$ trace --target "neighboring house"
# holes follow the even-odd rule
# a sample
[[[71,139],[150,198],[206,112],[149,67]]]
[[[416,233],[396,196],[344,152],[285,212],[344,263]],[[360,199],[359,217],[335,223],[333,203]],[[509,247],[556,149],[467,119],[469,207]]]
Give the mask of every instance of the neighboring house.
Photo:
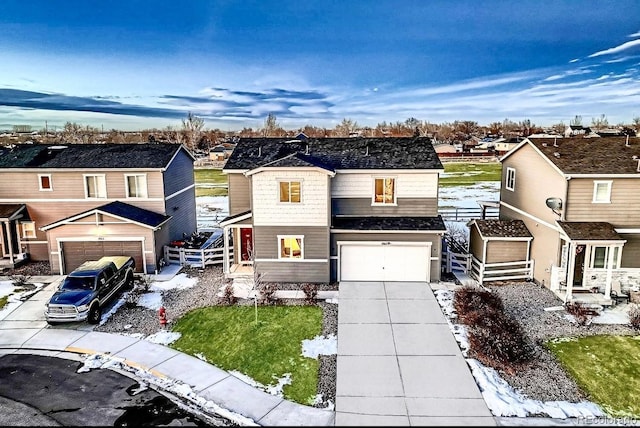
[[[438,215],[438,180],[443,167],[428,138],[348,138],[310,138],[304,141],[279,138],[242,138],[222,170],[228,175],[229,216],[220,223],[224,230],[225,252],[224,271],[228,278],[263,272],[265,281],[324,283],[349,280],[412,281],[440,280],[441,242],[446,229],[443,219]]]
[[[500,195],[500,220],[521,220],[532,235],[530,257],[534,262],[534,281],[548,287],[566,301],[576,298],[578,292],[591,292],[600,296],[603,303],[610,303],[612,283],[620,283],[623,287],[640,286],[640,138],[543,138],[527,139],[502,158],[502,181]],[[579,298],[587,300],[582,293]]]
[[[0,231],[1,263],[10,266],[28,258],[35,261],[49,260],[52,272],[66,274],[86,260],[96,259],[104,255],[129,255],[135,258],[137,272],[154,273],[157,269],[157,263],[163,256],[163,245],[196,231],[195,190],[193,168],[194,158],[181,144],[133,144],[16,145],[11,148],[0,148]]]
[[[227,158],[225,148],[223,145],[217,145],[210,150],[209,155],[209,159],[213,161],[222,161],[226,159]]]

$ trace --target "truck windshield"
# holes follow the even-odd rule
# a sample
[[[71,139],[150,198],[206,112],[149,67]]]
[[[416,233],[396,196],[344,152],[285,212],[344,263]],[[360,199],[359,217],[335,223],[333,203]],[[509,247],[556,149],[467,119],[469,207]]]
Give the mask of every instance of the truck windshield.
[[[92,290],[94,285],[94,277],[72,277],[68,276],[64,281],[61,288],[65,290]]]

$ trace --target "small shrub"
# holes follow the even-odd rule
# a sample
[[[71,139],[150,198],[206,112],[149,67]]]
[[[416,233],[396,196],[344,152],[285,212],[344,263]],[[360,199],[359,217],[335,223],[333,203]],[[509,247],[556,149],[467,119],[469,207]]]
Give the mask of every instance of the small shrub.
[[[149,275],[142,275],[137,278],[137,283],[136,288],[137,288],[142,292],[148,292],[153,281]]]
[[[600,314],[597,309],[587,306],[580,302],[569,302],[564,304],[565,310],[575,318],[577,325],[584,326],[590,324],[592,318]]]
[[[640,305],[636,304],[631,304],[630,307],[628,314],[629,315],[630,325],[635,329],[640,330]]]
[[[467,324],[464,319],[464,317],[477,310],[492,310],[503,311],[503,305],[501,300],[498,295],[486,290],[471,286],[465,286],[455,290],[453,304],[460,320],[463,324]]]
[[[260,286],[261,304],[268,305],[274,305],[278,303],[279,299],[275,295],[277,288],[276,284],[272,283],[262,283]]]
[[[304,292],[305,296],[304,300],[307,305],[315,305],[317,304],[318,286],[317,284],[316,284],[307,283],[302,285],[302,291]]]
[[[10,276],[10,280],[13,284],[15,287],[23,289],[27,288],[30,285],[29,282],[31,280],[31,276],[27,275],[18,274],[16,275],[12,275]]]
[[[227,284],[225,288],[224,287],[223,295],[221,299],[222,304],[229,305],[234,305],[237,301],[237,299],[234,294],[235,290],[232,284]]]

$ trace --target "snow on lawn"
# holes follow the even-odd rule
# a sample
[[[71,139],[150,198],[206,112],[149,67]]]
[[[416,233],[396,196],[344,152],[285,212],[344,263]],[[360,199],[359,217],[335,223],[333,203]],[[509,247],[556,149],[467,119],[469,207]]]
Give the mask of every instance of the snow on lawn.
[[[24,301],[44,287],[44,284],[40,283],[29,284],[26,289],[15,286],[13,281],[8,281],[4,280],[0,282],[0,298],[7,297],[7,302],[0,310],[0,320],[4,319],[7,316],[16,308],[21,305]]]
[[[171,279],[167,281],[156,281],[151,283],[149,289],[150,291],[141,295],[138,300],[137,305],[156,311],[164,304],[162,299],[163,293],[173,289],[183,290],[194,286],[198,283],[198,278],[190,277],[184,273],[182,273],[175,276]]]
[[[337,353],[337,337],[331,333],[328,337],[322,336],[317,336],[312,339],[306,339],[302,341],[302,355],[305,357],[317,359],[319,355],[332,355]]]
[[[470,208],[480,208],[478,201],[498,201],[500,194],[500,182],[495,181],[493,182],[482,182],[477,184],[466,186],[454,186],[450,187],[442,186],[438,188],[438,205],[442,208],[447,207]]]
[[[469,346],[465,326],[453,322],[457,314],[453,306],[453,290],[434,290],[436,298],[448,320],[448,322],[478,385],[485,401],[493,414],[498,417],[522,417],[546,415],[552,418],[564,419],[569,418],[594,418],[607,416],[595,403],[586,401],[575,403],[564,401],[553,401],[545,402],[530,399],[515,390],[492,368],[485,366],[475,359],[467,358],[467,353]]]

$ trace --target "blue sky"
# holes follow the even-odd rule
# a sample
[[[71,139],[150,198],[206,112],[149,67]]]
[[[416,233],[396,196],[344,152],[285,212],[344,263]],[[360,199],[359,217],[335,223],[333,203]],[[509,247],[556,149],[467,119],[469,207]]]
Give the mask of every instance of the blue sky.
[[[640,115],[640,4],[637,0],[525,1],[352,0],[292,1],[171,0],[58,1],[2,0],[0,18],[0,129],[22,124],[60,126],[69,121],[110,129],[130,130],[179,125],[190,111],[204,119],[207,127],[230,130],[261,126],[270,112],[284,128],[293,129],[307,125],[333,127],[347,117],[363,127],[415,118],[435,123],[468,119],[483,124],[509,119],[517,122],[526,118],[543,127],[581,115],[585,124],[604,113],[611,124],[628,123]]]

